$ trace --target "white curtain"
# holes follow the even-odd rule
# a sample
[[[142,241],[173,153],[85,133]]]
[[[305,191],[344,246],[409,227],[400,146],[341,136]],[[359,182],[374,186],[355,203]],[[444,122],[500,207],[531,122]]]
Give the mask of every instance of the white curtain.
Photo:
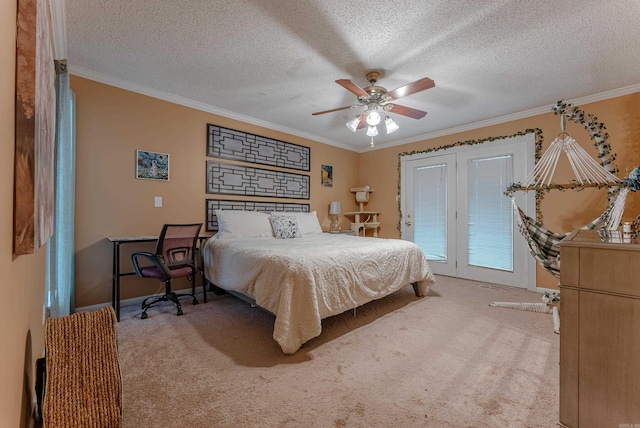
[[[56,61],[56,114],[55,191],[54,231],[48,247],[48,271],[47,304],[50,308],[50,315],[55,318],[67,315],[74,311],[74,220],[75,186],[75,93],[71,90],[65,61]]]

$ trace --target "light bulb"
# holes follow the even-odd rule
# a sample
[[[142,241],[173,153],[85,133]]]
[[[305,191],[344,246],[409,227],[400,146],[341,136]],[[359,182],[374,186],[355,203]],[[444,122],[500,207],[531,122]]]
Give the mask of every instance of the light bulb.
[[[381,120],[380,114],[379,114],[377,110],[370,110],[367,115],[367,124],[371,126],[375,126],[379,124]]]

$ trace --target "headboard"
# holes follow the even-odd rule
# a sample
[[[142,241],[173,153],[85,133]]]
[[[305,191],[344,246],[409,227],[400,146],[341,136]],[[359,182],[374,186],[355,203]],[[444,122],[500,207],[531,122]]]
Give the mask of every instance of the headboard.
[[[206,231],[210,232],[214,232],[218,230],[218,225],[217,218],[214,211],[218,209],[227,210],[236,210],[253,211],[269,213],[274,211],[297,212],[309,212],[310,208],[309,204],[275,202],[227,200],[206,199]]]

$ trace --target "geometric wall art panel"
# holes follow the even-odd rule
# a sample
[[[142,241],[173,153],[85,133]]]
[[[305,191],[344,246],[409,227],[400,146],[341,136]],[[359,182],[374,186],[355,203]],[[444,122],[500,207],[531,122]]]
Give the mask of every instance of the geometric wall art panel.
[[[305,171],[310,171],[310,148],[277,140],[214,125],[207,124],[207,156],[280,167]]]
[[[276,202],[250,201],[223,200],[211,199],[206,199],[206,230],[210,232],[217,231],[218,227],[217,218],[214,211],[218,209],[225,210],[234,210],[253,211],[269,213],[276,211],[281,212],[309,212],[310,207],[309,204],[288,203]]]
[[[207,160],[206,193],[213,194],[221,194],[286,198],[293,199],[310,199],[310,177],[306,175],[251,167]]]

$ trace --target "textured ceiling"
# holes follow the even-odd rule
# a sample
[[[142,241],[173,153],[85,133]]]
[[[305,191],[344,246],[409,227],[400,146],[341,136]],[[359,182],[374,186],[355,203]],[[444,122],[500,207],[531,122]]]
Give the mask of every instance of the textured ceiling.
[[[357,98],[334,81],[346,78],[365,88],[365,73],[373,69],[383,72],[378,84],[390,90],[426,76],[434,80],[436,87],[398,100],[399,104],[429,112],[426,117],[418,120],[390,113],[401,129],[388,136],[382,132],[375,139],[377,148],[409,142],[473,124],[542,108],[547,112],[558,99],[570,100],[624,88],[632,92],[640,89],[640,0],[525,0],[521,1],[399,0],[373,3],[338,0],[236,0],[232,1],[100,0],[66,0],[67,57],[72,73],[304,137],[358,151],[367,150],[370,142],[363,129],[353,134],[344,124],[357,110],[345,110],[314,117],[310,113],[354,104]]]

